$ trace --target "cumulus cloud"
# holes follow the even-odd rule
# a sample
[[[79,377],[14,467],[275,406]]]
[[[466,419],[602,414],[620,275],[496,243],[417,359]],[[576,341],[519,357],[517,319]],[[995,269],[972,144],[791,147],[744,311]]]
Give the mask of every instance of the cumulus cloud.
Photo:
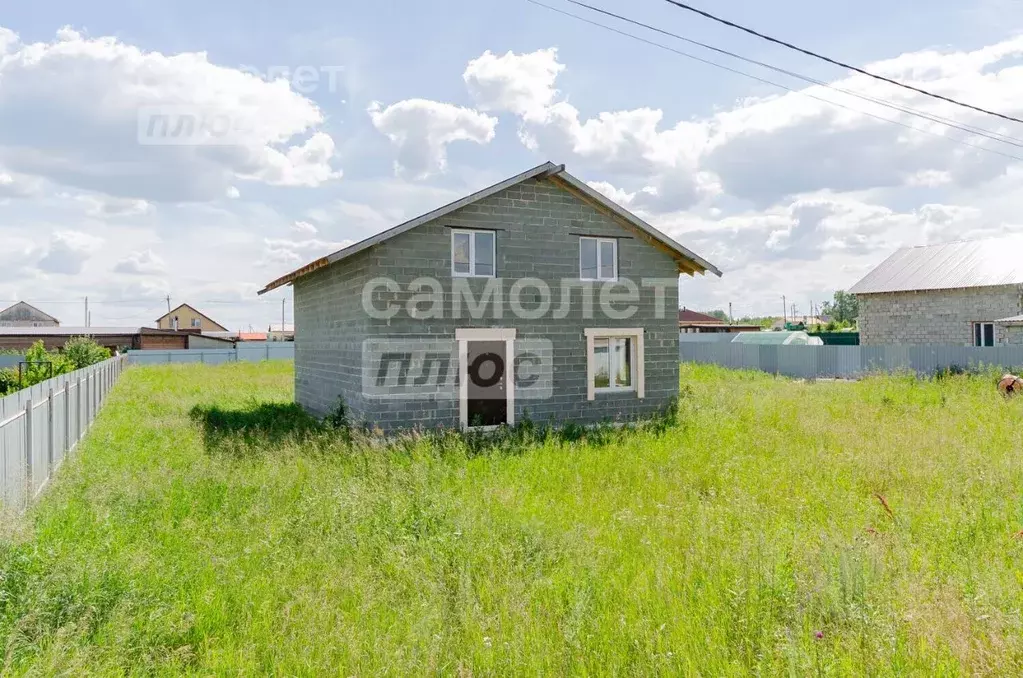
[[[397,172],[406,172],[417,178],[423,178],[445,171],[447,163],[447,145],[457,141],[469,141],[479,144],[487,144],[495,137],[497,119],[474,110],[445,103],[421,99],[408,99],[385,107],[375,102],[368,111],[375,128],[387,136],[398,149]]]
[[[70,29],[62,29],[52,42],[22,43],[8,30],[0,35],[0,130],[0,162],[12,171],[114,196],[155,201],[195,201],[222,198],[238,178],[278,185],[317,186],[341,175],[332,165],[334,141],[319,129],[325,117],[313,101],[293,91],[285,80],[266,82],[253,75],[211,63],[205,53],[164,54],[140,49],[111,37],[90,38]],[[217,135],[223,130],[231,131],[228,140]]]
[[[645,199],[645,207],[654,211],[676,211],[725,194],[764,207],[788,196],[822,190],[855,191],[903,186],[978,185],[1004,174],[1012,159],[957,144],[950,138],[964,136],[937,123],[920,119],[816,85],[795,93],[749,99],[706,118],[667,123],[661,110],[647,107],[605,112],[585,118],[575,106],[559,98],[554,82],[563,69],[553,48],[527,54],[498,57],[488,52],[470,62],[464,76],[479,105],[486,110],[510,112],[520,118],[522,143],[549,156],[576,157],[588,166],[633,182],[627,191]],[[921,51],[870,64],[866,67],[921,87],[1012,114],[1023,114],[1023,67],[1016,62],[1023,53],[1023,36],[968,52]],[[855,74],[835,82],[835,86],[1003,133],[1014,133],[990,118]],[[988,149],[998,144],[975,136],[970,142]],[[849,108],[834,107],[823,99],[839,102]]]
[[[557,48],[547,48],[530,53],[518,54],[511,51],[500,57],[488,51],[479,57],[470,61],[462,77],[480,109],[486,111],[510,111],[528,121],[543,122],[547,109],[553,102],[558,90],[554,88],[556,77],[566,67],[557,61]]]
[[[163,259],[150,250],[131,252],[129,255],[117,263],[114,268],[115,272],[134,275],[155,275],[165,273],[167,268]]]
[[[81,273],[84,263],[98,251],[103,244],[103,240],[88,234],[76,231],[67,230],[54,233],[50,241],[46,253],[39,261],[37,265],[40,270],[52,273],[72,275]]]

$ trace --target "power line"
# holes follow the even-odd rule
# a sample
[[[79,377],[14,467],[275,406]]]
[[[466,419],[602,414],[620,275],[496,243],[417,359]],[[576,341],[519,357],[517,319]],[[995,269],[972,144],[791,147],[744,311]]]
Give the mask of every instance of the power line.
[[[553,7],[537,0],[525,0],[530,3],[603,29],[714,67],[799,95],[807,97],[836,107],[925,134],[1013,160],[1023,162],[1023,158],[962,140],[868,112],[831,100],[820,97],[802,90],[798,90],[783,84],[745,72],[711,60],[700,57],[678,49],[608,25],[588,19],[580,15]],[[581,6],[590,7],[574,0],[567,0]],[[646,28],[645,24],[634,22]],[[597,11],[606,12],[593,7]],[[658,30],[652,26],[650,30]]]
[[[880,75],[870,72],[858,67],[826,56],[813,51],[773,37],[750,28],[722,18],[684,3],[677,0],[664,0],[670,4],[678,8],[692,12],[714,21],[787,48],[832,64],[890,84],[969,109],[1007,120],[1023,124],[1023,119],[1004,114],[967,103]]]
[[[981,136],[1023,149],[1023,139],[980,128],[935,114],[922,111],[905,105],[897,104],[865,94],[845,89],[817,79],[727,50],[662,29],[598,7],[593,6],[579,0],[565,0],[570,3],[597,13],[680,40],[687,43],[789,76],[812,84],[830,89],[914,116],[951,127],[962,131]]]

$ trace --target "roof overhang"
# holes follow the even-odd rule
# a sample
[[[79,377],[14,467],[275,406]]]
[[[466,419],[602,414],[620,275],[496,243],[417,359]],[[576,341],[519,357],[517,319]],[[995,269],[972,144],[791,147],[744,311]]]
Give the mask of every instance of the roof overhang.
[[[606,214],[626,228],[636,233],[653,245],[670,254],[676,262],[680,273],[692,275],[710,272],[720,277],[722,273],[717,267],[675,241],[649,224],[565,171],[565,166],[547,162],[538,166],[366,239],[318,259],[267,284],[258,294],[262,295],[277,288],[287,285],[315,271],[347,258],[426,223],[443,217],[459,209],[484,199],[525,181],[533,179],[547,179]]]

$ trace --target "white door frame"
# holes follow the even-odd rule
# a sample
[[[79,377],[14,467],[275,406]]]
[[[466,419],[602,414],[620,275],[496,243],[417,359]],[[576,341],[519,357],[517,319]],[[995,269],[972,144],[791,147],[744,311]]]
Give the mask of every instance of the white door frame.
[[[507,400],[507,424],[512,427],[515,423],[515,408],[514,341],[516,337],[516,328],[457,328],[455,332],[458,345],[459,379],[459,407],[460,425],[462,429],[468,429],[468,341],[504,341],[506,352],[506,372],[505,376]]]

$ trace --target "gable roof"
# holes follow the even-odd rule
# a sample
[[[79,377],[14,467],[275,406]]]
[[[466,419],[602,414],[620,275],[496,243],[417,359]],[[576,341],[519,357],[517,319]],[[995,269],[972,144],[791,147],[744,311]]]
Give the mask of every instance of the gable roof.
[[[222,325],[203,313],[186,303],[184,303],[156,319],[157,325],[166,318],[167,318],[183,308],[187,308],[197,315],[198,315],[212,323],[221,329],[221,331],[227,331],[227,328]]]
[[[58,319],[23,301],[18,301],[10,306],[1,310],[0,311],[0,316],[19,307],[24,307],[44,318],[59,323]]]
[[[335,263],[433,220],[440,218],[466,206],[475,203],[516,185],[532,179],[548,179],[591,205],[607,212],[620,223],[645,236],[653,243],[672,254],[679,266],[679,272],[690,274],[711,272],[721,277],[721,271],[708,262],[641,219],[565,171],[565,166],[547,162],[522,173],[370,237],[312,262],[267,284],[258,294],[262,294],[288,284],[316,270]]]
[[[903,248],[896,251],[849,290],[852,294],[864,294],[926,290],[933,290],[1023,284],[1023,234],[1004,237]]]

